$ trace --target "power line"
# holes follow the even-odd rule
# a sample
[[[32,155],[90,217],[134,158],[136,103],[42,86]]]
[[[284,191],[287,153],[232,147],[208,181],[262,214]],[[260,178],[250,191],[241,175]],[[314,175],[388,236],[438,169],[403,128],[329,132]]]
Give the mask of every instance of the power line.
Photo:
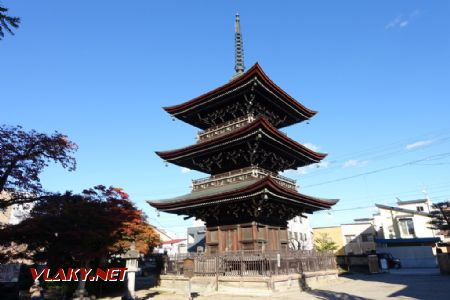
[[[321,183],[314,184],[303,186],[303,188],[305,188],[319,186],[331,183],[338,182],[355,178],[360,177],[365,175],[369,175],[394,169],[402,167],[416,164],[419,162],[425,161],[430,159],[431,158],[440,156],[445,157],[450,155],[450,152],[446,152],[448,153],[443,153],[431,156],[421,159],[411,161],[401,164],[388,167],[375,170],[350,176],[340,178],[323,182]]]
[[[352,160],[359,162],[367,162],[378,161],[391,158],[401,154],[410,153],[423,149],[422,147],[418,147],[407,151],[403,148],[393,151],[386,153],[380,153],[379,151],[373,152],[378,155],[370,156],[352,156]],[[319,163],[315,165],[319,168],[311,173],[302,175],[302,179],[309,179],[313,177],[322,176],[325,174],[331,173],[342,168],[346,161],[344,160],[334,159],[330,161],[325,160],[324,162],[328,162],[330,166],[326,165],[323,169]],[[430,146],[436,146],[450,141],[450,137],[446,137],[438,140],[439,141],[429,145]],[[435,165],[441,165],[440,163]]]

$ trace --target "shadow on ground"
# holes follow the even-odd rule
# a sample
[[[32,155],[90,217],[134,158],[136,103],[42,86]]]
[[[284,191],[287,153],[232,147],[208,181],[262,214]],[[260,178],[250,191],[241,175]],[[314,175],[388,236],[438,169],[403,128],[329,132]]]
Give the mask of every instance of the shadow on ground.
[[[308,292],[311,296],[312,295],[318,299],[331,300],[339,299],[350,300],[369,300],[369,298],[361,297],[341,292],[336,292],[325,290],[316,289]]]
[[[375,274],[371,275],[359,274],[351,274],[340,276],[356,281],[362,281],[376,283],[384,283],[403,286],[404,287],[385,296],[389,298],[406,297],[425,300],[430,299],[450,299],[448,288],[450,285],[450,276],[445,276],[437,274],[432,275],[430,274],[406,274],[408,273],[396,274],[385,273],[383,274]],[[364,299],[362,298],[323,298],[326,299]]]

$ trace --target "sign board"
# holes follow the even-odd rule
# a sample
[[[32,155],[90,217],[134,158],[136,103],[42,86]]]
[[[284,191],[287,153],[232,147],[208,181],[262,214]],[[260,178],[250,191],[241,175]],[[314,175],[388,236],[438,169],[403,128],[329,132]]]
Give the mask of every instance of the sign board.
[[[386,271],[388,270],[388,266],[387,261],[385,258],[381,258],[380,261],[381,271]]]
[[[20,268],[20,264],[0,264],[0,282],[18,282],[19,278]]]
[[[373,274],[374,273],[379,273],[379,264],[377,255],[368,255],[368,258],[369,272]]]
[[[189,258],[187,258],[183,260],[183,272],[184,276],[190,278],[194,277],[194,260]]]

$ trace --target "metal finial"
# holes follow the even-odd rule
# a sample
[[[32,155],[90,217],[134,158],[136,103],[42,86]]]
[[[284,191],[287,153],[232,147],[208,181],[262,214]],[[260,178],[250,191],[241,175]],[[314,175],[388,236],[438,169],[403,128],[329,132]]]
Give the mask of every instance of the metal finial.
[[[236,14],[235,25],[235,69],[236,73],[235,73],[234,77],[241,75],[244,71],[245,70],[244,61],[243,44],[240,26],[240,18],[238,13]]]

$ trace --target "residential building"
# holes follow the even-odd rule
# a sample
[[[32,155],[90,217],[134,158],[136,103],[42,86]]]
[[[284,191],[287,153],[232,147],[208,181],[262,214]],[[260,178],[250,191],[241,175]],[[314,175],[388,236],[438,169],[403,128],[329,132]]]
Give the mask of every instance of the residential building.
[[[309,219],[301,216],[297,216],[292,219],[288,221],[288,228],[289,248],[296,250],[312,250],[314,246],[312,234],[312,230],[310,226]]]
[[[5,209],[4,210],[0,209],[0,224],[17,224],[27,217],[29,213],[34,205],[33,203],[30,203],[26,204],[16,204],[9,206]],[[7,199],[8,195],[7,193],[4,193],[0,194],[0,201],[4,200],[2,199]]]
[[[324,238],[335,243],[337,247],[335,251],[336,255],[363,254],[368,254],[375,250],[375,243],[374,241],[377,234],[373,224],[369,222],[355,222],[357,223],[341,224],[340,226],[336,226],[313,228],[314,238]]]
[[[379,215],[373,216],[381,226],[384,239],[406,239],[419,238],[438,237],[438,231],[431,229],[429,223],[431,219],[430,213],[432,205],[431,201],[428,199],[417,199],[419,200],[403,201],[398,201],[396,207],[380,204],[376,204],[376,206],[379,210]]]
[[[188,252],[204,252],[205,248],[205,226],[203,225],[204,226],[199,226],[189,227],[187,230],[187,242]]]
[[[369,222],[356,222],[358,223],[341,224],[341,229],[344,241],[344,251],[346,255],[351,254],[367,254],[373,252],[375,249],[375,240],[377,233],[373,225],[373,223]]]
[[[177,235],[164,229],[153,227],[153,228],[158,234],[160,238],[160,243],[157,248],[154,249],[154,252],[162,254],[165,253],[171,255],[182,253],[187,253],[187,243],[186,238]]]

